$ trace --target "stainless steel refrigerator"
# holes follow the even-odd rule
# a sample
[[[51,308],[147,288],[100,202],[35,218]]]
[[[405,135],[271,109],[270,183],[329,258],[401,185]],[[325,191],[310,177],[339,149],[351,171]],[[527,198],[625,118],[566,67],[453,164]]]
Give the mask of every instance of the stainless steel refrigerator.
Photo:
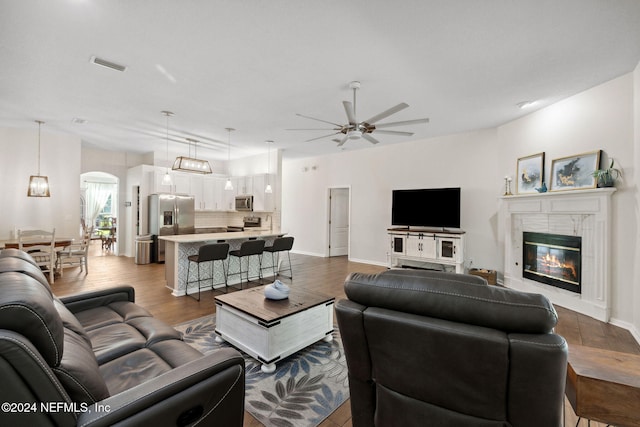
[[[155,243],[155,261],[161,263],[165,261],[165,241],[156,238],[160,236],[186,234],[195,234],[195,201],[193,196],[172,194],[151,194],[149,197],[149,233],[154,236]]]

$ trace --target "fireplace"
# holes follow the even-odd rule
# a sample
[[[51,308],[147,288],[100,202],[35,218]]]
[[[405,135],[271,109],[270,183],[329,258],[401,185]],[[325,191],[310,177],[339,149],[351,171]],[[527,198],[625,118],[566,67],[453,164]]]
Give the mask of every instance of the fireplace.
[[[532,232],[523,232],[523,258],[522,273],[525,278],[581,294],[581,254],[582,238],[578,236],[572,236]]]

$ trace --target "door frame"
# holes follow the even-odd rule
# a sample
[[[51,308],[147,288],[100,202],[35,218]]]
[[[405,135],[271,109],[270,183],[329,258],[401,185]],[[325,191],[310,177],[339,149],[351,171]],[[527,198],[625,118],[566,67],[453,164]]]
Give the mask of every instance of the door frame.
[[[348,191],[347,214],[348,231],[347,254],[347,258],[350,259],[351,233],[351,185],[337,185],[335,186],[331,186],[327,188],[326,201],[327,210],[326,215],[326,234],[325,257],[330,257],[331,231],[331,226],[330,222],[331,218],[331,190],[343,189]]]

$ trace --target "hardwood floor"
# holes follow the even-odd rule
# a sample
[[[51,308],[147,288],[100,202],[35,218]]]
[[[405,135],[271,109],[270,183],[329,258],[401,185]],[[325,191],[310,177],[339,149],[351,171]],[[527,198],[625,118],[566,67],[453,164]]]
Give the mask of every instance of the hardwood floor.
[[[99,243],[95,242],[91,245],[89,261],[89,274],[85,275],[79,268],[66,269],[62,278],[57,278],[53,286],[54,293],[59,296],[124,284],[133,285],[136,291],[136,302],[147,309],[156,317],[172,325],[215,313],[215,307],[212,292],[204,292],[199,302],[189,297],[174,297],[166,286],[164,275],[164,266],[159,264],[135,265],[133,258],[118,257],[102,250]],[[337,298],[344,298],[343,281],[350,272],[374,273],[384,271],[385,267],[349,262],[346,257],[322,258],[295,254],[291,254],[294,278],[292,285],[311,288],[333,295]],[[556,331],[566,339],[569,344],[577,344],[635,354],[640,354],[640,346],[627,330],[595,320],[591,318],[561,307],[556,307],[559,315],[559,320]],[[326,420],[322,423],[321,427],[351,426],[351,412],[348,400]],[[566,425],[576,426],[577,418],[565,398]],[[263,426],[246,411],[244,426]],[[603,423],[591,422],[592,427],[605,427]],[[586,425],[584,419],[581,424]]]

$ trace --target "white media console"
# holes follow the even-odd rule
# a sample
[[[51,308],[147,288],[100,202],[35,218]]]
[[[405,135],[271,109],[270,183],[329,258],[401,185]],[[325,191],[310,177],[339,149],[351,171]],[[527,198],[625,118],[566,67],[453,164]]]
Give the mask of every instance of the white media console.
[[[420,266],[420,264],[437,264],[445,266],[453,266],[456,273],[464,273],[464,267],[465,231],[448,231],[442,232],[427,230],[400,228],[389,228],[388,232],[391,244],[391,250],[389,260],[390,267],[407,266]]]

